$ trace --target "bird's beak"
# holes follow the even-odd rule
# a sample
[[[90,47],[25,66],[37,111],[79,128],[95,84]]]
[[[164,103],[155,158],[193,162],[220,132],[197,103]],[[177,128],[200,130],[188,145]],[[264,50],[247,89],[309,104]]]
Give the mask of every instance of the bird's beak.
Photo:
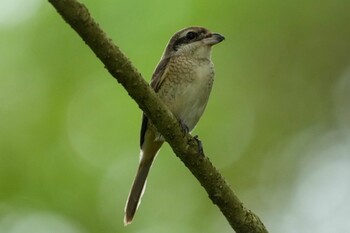
[[[225,37],[218,33],[210,33],[212,34],[208,34],[208,36],[204,39],[204,43],[208,45],[214,45],[219,43],[225,39]]]

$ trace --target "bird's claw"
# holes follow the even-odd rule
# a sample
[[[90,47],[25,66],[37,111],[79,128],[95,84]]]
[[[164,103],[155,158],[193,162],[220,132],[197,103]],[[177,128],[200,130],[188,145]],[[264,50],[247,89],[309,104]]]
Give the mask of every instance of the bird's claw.
[[[182,130],[184,134],[188,134],[189,133],[189,129],[187,125],[180,119],[179,121],[178,119],[179,125],[180,125]]]
[[[197,142],[198,148],[198,152],[200,155],[204,155],[204,153],[202,143],[200,139],[199,140],[198,135],[196,135],[193,137]]]

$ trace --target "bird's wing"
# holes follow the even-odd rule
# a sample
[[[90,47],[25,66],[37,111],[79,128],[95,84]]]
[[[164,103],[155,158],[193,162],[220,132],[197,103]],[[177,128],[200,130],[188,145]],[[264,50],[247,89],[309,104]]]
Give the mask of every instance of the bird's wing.
[[[142,148],[142,144],[143,146],[146,131],[148,122],[148,118],[146,117],[144,113],[142,115],[142,122],[140,136],[140,148]]]
[[[155,70],[152,76],[152,78],[150,84],[150,85],[155,92],[159,92],[158,91],[164,80],[164,79],[166,72],[167,64],[169,63],[170,59],[170,57],[166,58],[163,58],[158,65]],[[141,130],[140,135],[140,145],[141,149],[144,142],[146,130],[147,130],[148,120],[147,116],[143,113],[142,120]]]
[[[164,80],[165,74],[168,66],[167,66],[170,61],[170,57],[166,58],[163,58],[158,65],[155,70],[152,76],[151,83],[150,81],[150,85],[156,93],[159,89]]]

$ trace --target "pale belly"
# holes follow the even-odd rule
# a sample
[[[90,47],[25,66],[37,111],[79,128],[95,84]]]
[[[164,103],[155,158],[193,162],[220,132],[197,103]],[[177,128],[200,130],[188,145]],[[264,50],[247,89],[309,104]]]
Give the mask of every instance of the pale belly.
[[[206,107],[209,97],[211,89],[207,85],[201,88],[200,85],[189,85],[184,88],[183,94],[178,96],[178,100],[174,102],[171,108],[173,113],[177,117],[187,126],[190,131],[192,131],[198,122],[204,111]]]

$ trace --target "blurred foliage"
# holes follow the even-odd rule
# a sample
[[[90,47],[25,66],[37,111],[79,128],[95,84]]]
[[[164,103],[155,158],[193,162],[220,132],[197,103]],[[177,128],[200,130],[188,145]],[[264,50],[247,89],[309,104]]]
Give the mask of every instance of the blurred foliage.
[[[147,1],[99,1],[85,0],[84,2],[100,25],[130,59],[148,81],[167,42],[175,31],[191,25],[199,25],[224,34],[227,40],[214,48],[212,57],[216,67],[216,80],[208,107],[194,133],[200,135],[205,151],[231,184],[234,190],[247,206],[257,213],[271,232],[350,232],[349,211],[345,204],[350,193],[350,29],[350,2],[346,0],[304,1],[201,1],[197,0],[169,2],[153,0]],[[123,89],[106,71],[89,49],[46,0],[5,0],[0,3],[0,133],[0,232],[73,232],[233,232],[197,182],[166,145],[158,157],[150,174],[147,191],[133,225],[125,228],[122,223],[124,204],[137,166],[139,150],[138,146],[141,112]]]

